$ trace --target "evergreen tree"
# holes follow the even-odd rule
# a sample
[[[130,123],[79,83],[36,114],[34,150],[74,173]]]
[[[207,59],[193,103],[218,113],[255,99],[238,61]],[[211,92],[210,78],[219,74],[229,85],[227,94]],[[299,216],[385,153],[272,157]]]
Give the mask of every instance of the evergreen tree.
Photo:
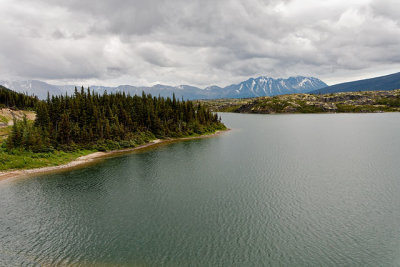
[[[45,102],[27,98],[24,104],[34,106],[37,116],[33,126],[26,122],[16,123],[7,143],[9,149],[19,147],[36,150],[45,149],[52,147],[64,149],[75,144],[80,147],[104,149],[104,145],[112,149],[140,144],[154,138],[176,137],[209,132],[225,128],[216,114],[213,114],[203,106],[199,104],[195,107],[192,101],[177,100],[174,94],[172,98],[153,97],[144,93],[140,96],[131,96],[124,93],[109,94],[105,93],[101,95],[82,87],[79,92],[76,88],[73,96],[49,96]],[[11,103],[11,99],[18,99],[11,97],[7,103]]]

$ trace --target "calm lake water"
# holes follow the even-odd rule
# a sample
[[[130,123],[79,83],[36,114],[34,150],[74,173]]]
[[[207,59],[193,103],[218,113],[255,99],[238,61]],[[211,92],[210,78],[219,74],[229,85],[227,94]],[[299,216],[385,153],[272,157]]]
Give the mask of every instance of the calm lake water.
[[[0,182],[0,266],[61,265],[228,266],[400,266],[400,113],[383,114],[256,115],[222,114],[223,121],[233,130],[216,137],[170,144],[146,151],[109,159],[95,165],[78,170],[26,179]]]

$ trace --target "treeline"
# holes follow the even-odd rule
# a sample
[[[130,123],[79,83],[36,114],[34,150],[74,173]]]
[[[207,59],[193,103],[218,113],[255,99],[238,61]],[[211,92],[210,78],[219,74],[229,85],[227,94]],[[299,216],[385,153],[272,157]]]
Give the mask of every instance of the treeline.
[[[127,95],[123,93],[109,94],[105,93],[100,95],[82,87],[78,92],[76,88],[73,96],[49,96],[46,101],[39,101],[35,104],[36,118],[34,124],[26,120],[15,122],[12,131],[6,142],[7,149],[21,148],[34,151],[46,151],[54,149],[73,150],[81,148],[103,150],[133,147],[155,138],[176,137],[188,136],[195,134],[202,134],[226,128],[216,114],[211,112],[202,105],[194,105],[192,101],[177,100],[174,95],[172,98],[154,97],[143,93],[141,97]]]
[[[39,101],[37,97],[28,96],[24,94],[15,92],[4,87],[0,85],[0,108],[5,108],[5,107],[9,108],[24,109],[33,109],[36,105],[38,101]]]

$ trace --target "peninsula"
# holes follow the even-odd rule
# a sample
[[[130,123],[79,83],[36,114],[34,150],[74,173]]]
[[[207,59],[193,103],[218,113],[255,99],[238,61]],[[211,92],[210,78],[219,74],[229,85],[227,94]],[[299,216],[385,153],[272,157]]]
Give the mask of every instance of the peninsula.
[[[103,152],[101,156],[108,155],[121,150],[128,150],[153,144],[155,140],[162,140],[166,141],[207,136],[226,129],[217,114],[213,113],[203,105],[174,98],[154,97],[149,94],[140,96],[131,96],[124,93],[109,94],[105,93],[101,95],[87,89],[76,90],[73,96],[50,96],[44,101],[0,87],[1,122],[0,171],[49,167],[67,164],[85,155],[83,162],[101,154],[87,155],[97,152]]]

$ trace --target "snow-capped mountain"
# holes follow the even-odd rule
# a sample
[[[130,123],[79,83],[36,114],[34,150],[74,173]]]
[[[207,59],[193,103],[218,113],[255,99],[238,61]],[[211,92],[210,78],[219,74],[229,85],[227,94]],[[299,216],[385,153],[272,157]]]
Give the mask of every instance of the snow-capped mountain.
[[[318,79],[313,77],[302,77],[304,76],[291,77],[287,79],[281,79],[283,78],[276,79],[268,77],[262,76],[257,78],[251,78],[238,84],[234,84],[226,87],[222,89],[225,98],[243,98],[265,96],[272,96],[286,94],[300,93],[304,93],[308,92],[312,90],[311,88],[322,88],[327,86],[325,83]]]
[[[144,87],[128,85],[121,85],[116,87],[94,86],[89,87],[96,92],[102,93],[106,90],[108,93],[125,92],[134,95],[141,95],[142,91],[156,96],[160,95],[165,97],[170,96],[175,93],[176,97],[187,99],[206,99],[229,98],[246,98],[262,96],[271,96],[284,94],[303,93],[319,89],[327,86],[324,82],[319,79],[312,77],[308,77],[298,76],[285,79],[280,78],[276,79],[264,76],[256,78],[251,78],[238,84],[233,84],[222,88],[217,86],[211,86],[203,89],[189,85],[171,86],[158,84],[151,87]],[[28,81],[0,81],[0,84],[15,91],[37,96],[41,99],[45,99],[48,91],[51,95],[72,94],[75,86],[69,85],[54,85],[35,80]]]

